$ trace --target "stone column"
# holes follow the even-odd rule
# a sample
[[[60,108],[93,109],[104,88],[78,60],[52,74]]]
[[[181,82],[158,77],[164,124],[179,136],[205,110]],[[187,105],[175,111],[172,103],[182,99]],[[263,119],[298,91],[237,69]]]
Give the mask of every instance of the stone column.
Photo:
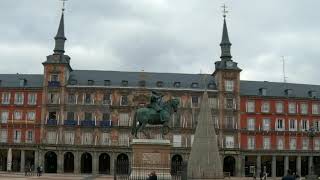
[[[77,175],[78,174],[82,171],[80,171],[81,169],[81,159],[79,157],[79,152],[75,152],[74,155],[74,171]]]
[[[296,163],[297,174],[300,176],[301,176],[301,156],[297,156]]]
[[[276,178],[276,156],[272,156],[272,177],[275,178]]]
[[[311,168],[315,168],[313,166],[313,156],[309,156],[308,165],[308,174],[312,173],[311,172]]]
[[[97,152],[93,152],[92,155],[93,155],[92,162],[92,173],[94,174],[98,174],[98,157]]]
[[[39,154],[38,150],[35,150],[34,159],[34,169],[32,170],[36,170],[36,169],[39,165]]]
[[[261,172],[261,156],[259,155],[257,155],[257,159],[256,164],[257,162],[256,167],[257,165],[257,172],[256,170],[257,174],[257,178],[260,174]]]
[[[25,170],[25,150],[21,150],[21,155],[20,168],[20,172],[24,172]]]
[[[285,156],[284,159],[284,175],[287,175],[287,171],[289,168],[289,156]]]
[[[114,171],[115,167],[113,166],[115,165],[114,162],[115,164],[116,154],[114,153],[110,153],[110,174],[113,175],[114,175]]]
[[[61,151],[58,152],[58,156],[57,159],[58,157],[57,162],[57,172],[59,173],[63,173],[64,165],[64,159],[63,152]]]
[[[7,154],[7,171],[12,171],[12,150],[13,149],[9,148]]]

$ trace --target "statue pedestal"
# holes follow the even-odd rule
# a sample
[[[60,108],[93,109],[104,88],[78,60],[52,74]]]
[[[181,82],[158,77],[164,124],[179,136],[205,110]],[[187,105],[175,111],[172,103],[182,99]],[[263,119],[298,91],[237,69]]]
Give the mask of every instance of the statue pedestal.
[[[157,175],[157,179],[164,180],[170,180],[171,178],[170,170],[171,168],[170,154],[171,148],[171,144],[169,140],[147,139],[133,139],[131,144],[132,148],[132,152],[133,154],[130,178],[135,179],[147,179],[148,175],[154,170]]]

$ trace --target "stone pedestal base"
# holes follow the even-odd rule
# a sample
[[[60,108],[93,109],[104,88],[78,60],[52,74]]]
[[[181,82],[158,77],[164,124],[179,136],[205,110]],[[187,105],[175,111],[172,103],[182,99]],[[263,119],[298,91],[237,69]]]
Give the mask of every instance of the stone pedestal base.
[[[318,176],[316,175],[308,175],[304,178],[307,180],[318,180]]]
[[[170,170],[171,168],[170,158],[171,144],[169,140],[145,139],[133,139],[131,144],[132,146],[133,159],[132,162],[130,178],[134,179],[135,178],[146,179],[150,173],[154,171],[157,175],[157,180],[170,180],[171,178]]]

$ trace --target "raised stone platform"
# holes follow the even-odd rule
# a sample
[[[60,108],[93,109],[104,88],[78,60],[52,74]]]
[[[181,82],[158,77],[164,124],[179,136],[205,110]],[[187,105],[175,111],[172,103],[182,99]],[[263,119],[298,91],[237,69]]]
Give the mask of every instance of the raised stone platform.
[[[133,157],[130,178],[139,178],[143,179],[147,178],[149,173],[155,171],[158,177],[158,180],[167,180],[171,179],[170,168],[171,168],[170,159],[171,144],[169,140],[147,139],[133,139],[131,144],[132,148]]]

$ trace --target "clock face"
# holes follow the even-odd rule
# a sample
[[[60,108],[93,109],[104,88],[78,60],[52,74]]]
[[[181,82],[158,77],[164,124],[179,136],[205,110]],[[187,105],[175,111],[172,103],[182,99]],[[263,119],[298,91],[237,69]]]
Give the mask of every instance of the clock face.
[[[233,66],[233,62],[229,61],[226,62],[227,67],[232,67]]]

